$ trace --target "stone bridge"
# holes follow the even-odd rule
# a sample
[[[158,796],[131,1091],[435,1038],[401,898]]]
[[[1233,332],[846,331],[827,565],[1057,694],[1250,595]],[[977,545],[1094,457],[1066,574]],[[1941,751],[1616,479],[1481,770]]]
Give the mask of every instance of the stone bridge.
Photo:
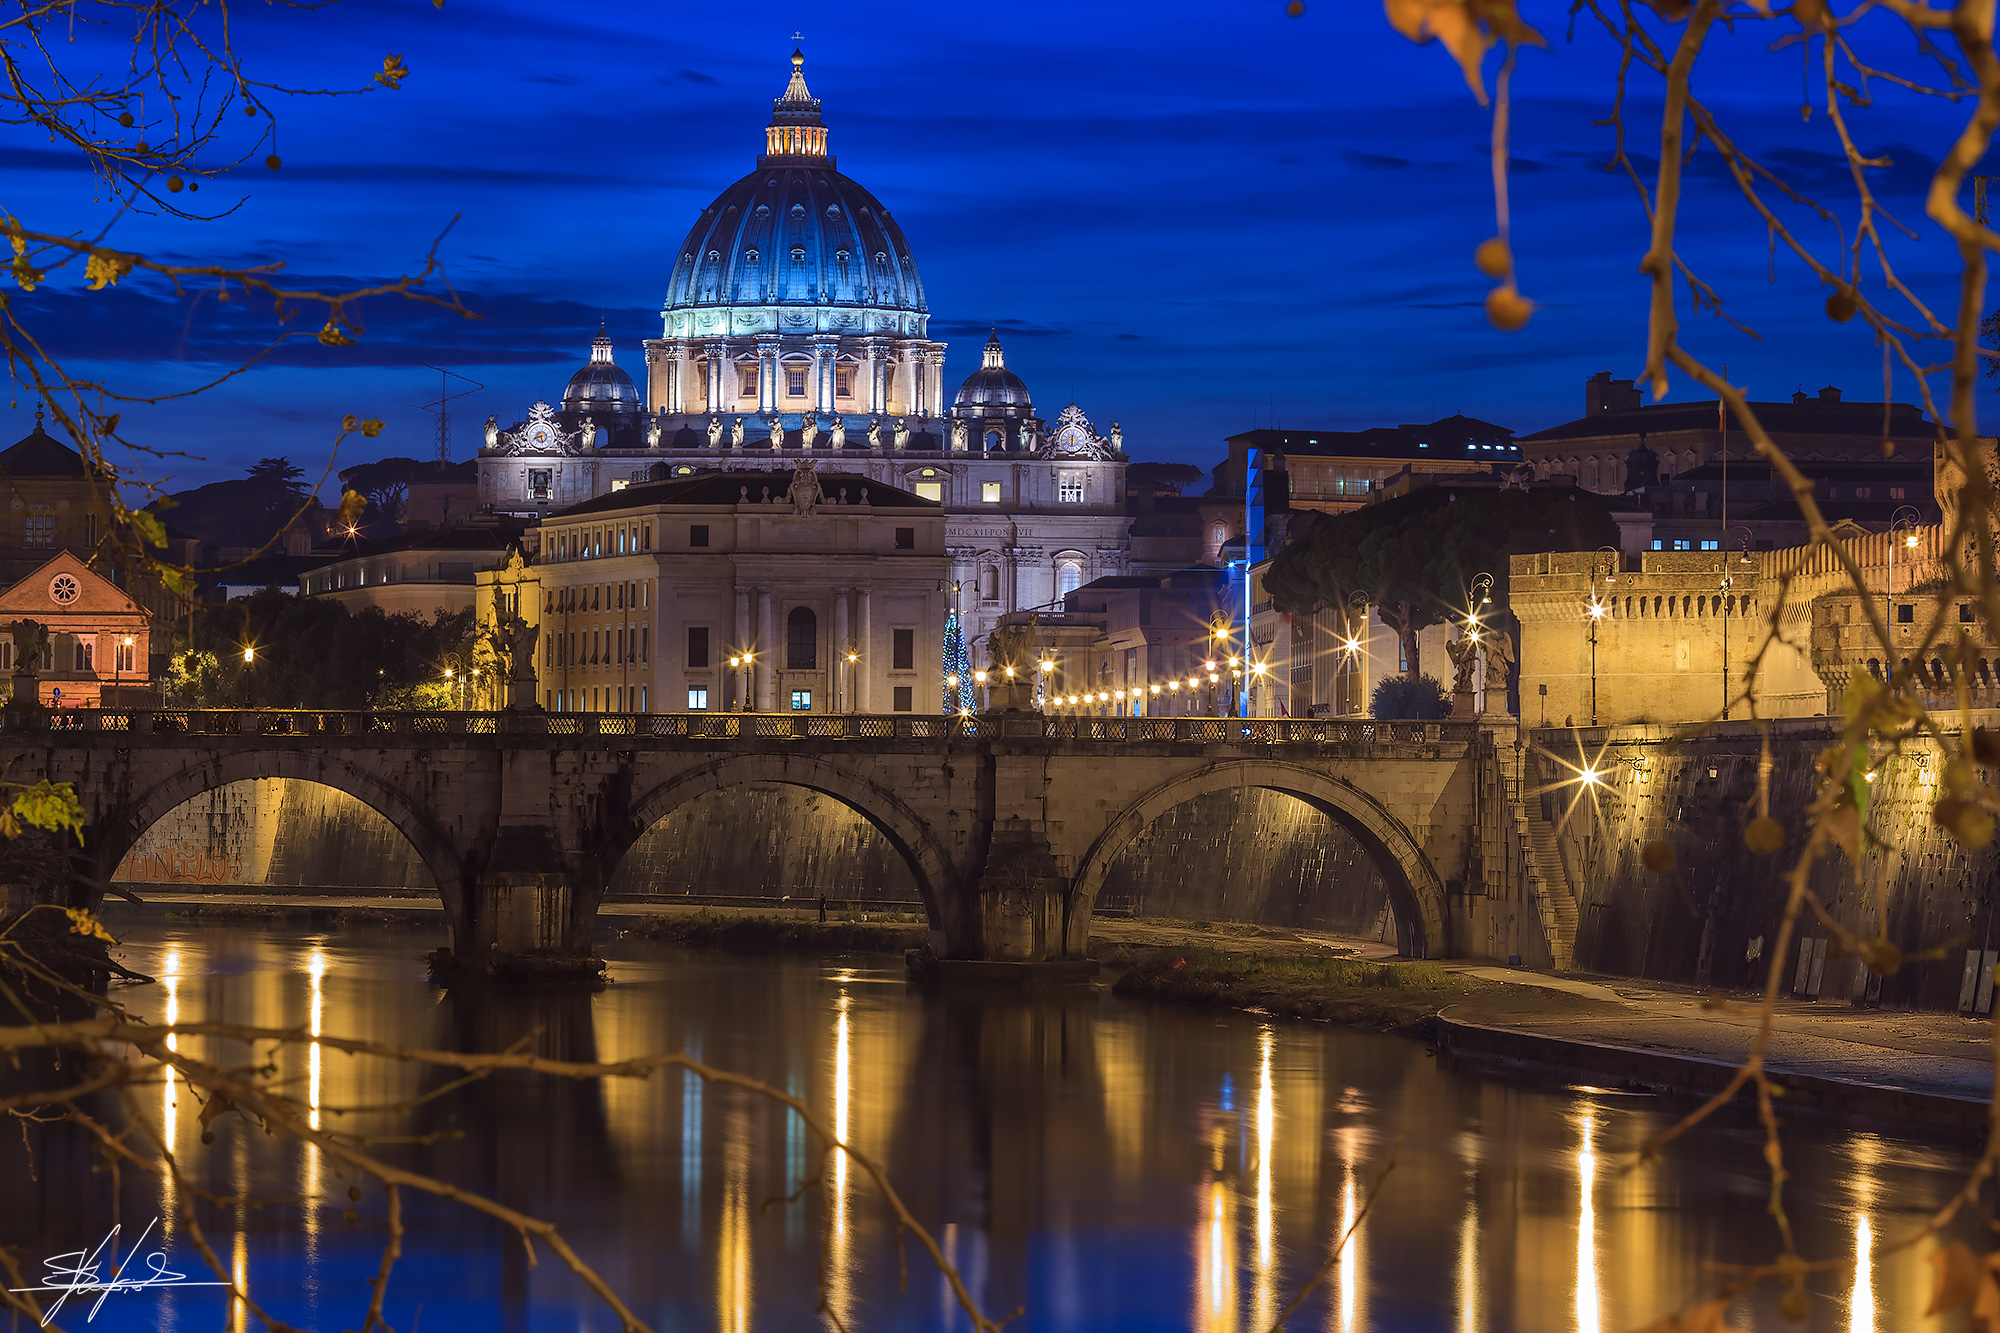
[[[181,802],[239,779],[288,778],[331,786],[373,807],[408,839],[436,879],[460,961],[485,969],[524,957],[589,957],[597,906],[621,859],[648,828],[691,799],[756,783],[797,784],[847,804],[879,830],[910,867],[926,906],[933,950],[939,959],[1038,962],[1081,958],[1097,893],[1114,861],[1154,820],[1181,803],[1223,790],[1254,786],[1295,796],[1353,832],[1388,882],[1405,953],[1422,956],[1523,954],[1547,962],[1547,927],[1519,824],[1517,735],[1512,719],[1448,722],[1099,718],[1002,712],[973,717],[839,715],[77,710],[0,716],[0,752],[9,780],[73,782],[88,812],[84,873],[103,884],[142,833]],[[784,836],[784,830],[744,829],[745,837]]]

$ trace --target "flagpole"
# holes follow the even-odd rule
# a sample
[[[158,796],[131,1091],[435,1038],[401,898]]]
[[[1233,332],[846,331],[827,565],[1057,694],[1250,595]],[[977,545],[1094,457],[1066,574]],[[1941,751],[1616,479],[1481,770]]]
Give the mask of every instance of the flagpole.
[[[1726,551],[1729,529],[1727,519],[1728,501],[1727,479],[1728,445],[1726,399],[1719,391],[1718,402],[1718,417],[1721,436],[1722,458],[1721,536],[1718,545],[1718,551]],[[1727,367],[1726,362],[1721,370],[1724,384],[1727,380]]]

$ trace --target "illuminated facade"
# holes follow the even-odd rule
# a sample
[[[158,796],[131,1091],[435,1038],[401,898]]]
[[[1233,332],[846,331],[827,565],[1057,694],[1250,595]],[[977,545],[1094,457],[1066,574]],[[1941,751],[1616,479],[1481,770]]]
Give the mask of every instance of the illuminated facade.
[[[700,215],[673,259],[659,337],[646,341],[643,386],[616,363],[612,341],[601,331],[556,405],[539,401],[511,428],[489,418],[479,464],[480,507],[488,512],[536,519],[646,480],[663,461],[675,472],[763,471],[834,453],[839,471],[938,502],[945,512],[948,581],[973,658],[1001,614],[1056,604],[1064,594],[1097,578],[1127,572],[1130,554],[1122,432],[1116,422],[1103,434],[1075,403],[1045,421],[995,335],[984,346],[981,364],[946,402],[943,343],[928,337],[928,302],[911,248],[890,211],[862,186],[836,171],[824,124],[795,52],[789,86],[775,104],[757,169],[723,191]]]

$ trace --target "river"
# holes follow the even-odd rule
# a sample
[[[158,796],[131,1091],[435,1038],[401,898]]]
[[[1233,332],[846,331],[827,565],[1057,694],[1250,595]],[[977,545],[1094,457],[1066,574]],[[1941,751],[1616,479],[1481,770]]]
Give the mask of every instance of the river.
[[[1103,993],[931,996],[905,985],[897,958],[751,959],[610,943],[614,983],[598,995],[461,997],[428,984],[419,955],[442,939],[417,928],[358,928],[324,936],[259,926],[136,924],[123,928],[125,962],[161,980],[116,992],[147,1019],[236,1021],[425,1046],[496,1050],[520,1039],[551,1057],[610,1060],[679,1049],[794,1091],[881,1162],[991,1315],[1025,1308],[1018,1330],[1264,1330],[1350,1226],[1347,1254],[1288,1327],[1343,1333],[1624,1333],[1708,1290],[1701,1263],[1772,1255],[1760,1137],[1745,1115],[1702,1128],[1651,1164],[1635,1164],[1629,1150],[1681,1103],[1520,1079],[1445,1062],[1405,1039],[1237,1013],[1136,1005]],[[453,1090],[437,1072],[306,1044],[279,1055],[280,1074],[328,1128],[421,1140],[381,1146],[384,1155],[550,1220],[655,1329],[812,1329],[824,1238],[827,1304],[854,1330],[953,1330],[969,1327],[919,1248],[907,1240],[908,1286],[900,1291],[893,1222],[856,1168],[840,1167],[787,1203],[816,1163],[800,1121],[779,1106],[681,1074],[581,1084],[516,1073]],[[383,1190],[366,1180],[355,1202],[318,1147],[277,1139],[226,1113],[206,1146],[190,1091],[151,1085],[141,1102],[208,1190],[262,1201],[206,1207],[203,1226],[221,1258],[276,1317],[305,1328],[359,1329],[386,1233]],[[1789,1208],[1806,1252],[1844,1262],[1815,1280],[1809,1329],[1864,1333],[1955,1327],[1923,1316],[1931,1270],[1919,1249],[1876,1261],[1856,1254],[1909,1228],[1950,1193],[1971,1155],[1960,1145],[1802,1121],[1788,1130]],[[406,1196],[404,1250],[385,1311],[397,1329],[610,1329],[618,1324],[543,1245],[532,1268],[518,1238],[456,1205]],[[0,1233],[27,1261],[94,1244],[114,1221],[150,1234],[174,1271],[209,1277],[160,1181],[97,1170],[78,1130],[33,1129],[34,1171],[8,1130]],[[110,1296],[89,1328],[186,1330],[257,1326],[221,1289],[187,1287]],[[1743,1328],[1790,1328],[1761,1295],[1731,1308]],[[247,1064],[245,1046],[189,1037],[183,1050]],[[339,1108],[403,1103],[437,1094],[405,1109],[337,1115]],[[1361,1205],[1392,1158],[1395,1166],[1365,1219]]]

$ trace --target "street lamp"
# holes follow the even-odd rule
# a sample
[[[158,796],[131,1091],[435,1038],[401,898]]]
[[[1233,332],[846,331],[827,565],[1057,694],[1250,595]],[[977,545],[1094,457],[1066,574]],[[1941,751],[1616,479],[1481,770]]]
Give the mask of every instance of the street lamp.
[[[1920,543],[1914,528],[1920,525],[1922,518],[1921,512],[1912,505],[1902,505],[1892,514],[1885,586],[1885,636],[1893,634],[1894,615],[1892,602],[1894,581],[1893,576],[1894,559],[1899,533],[1904,547],[1913,552]],[[1908,560],[1914,564],[1914,554]]]
[[[1616,582],[1616,572],[1621,553],[1615,547],[1605,546],[1593,554],[1590,570],[1589,619],[1589,640],[1591,652],[1591,726],[1599,725],[1597,648],[1599,623],[1607,612],[1607,604],[1599,598],[1597,587],[1599,561],[1596,556],[1609,553],[1610,559],[1603,580],[1608,584]]]

